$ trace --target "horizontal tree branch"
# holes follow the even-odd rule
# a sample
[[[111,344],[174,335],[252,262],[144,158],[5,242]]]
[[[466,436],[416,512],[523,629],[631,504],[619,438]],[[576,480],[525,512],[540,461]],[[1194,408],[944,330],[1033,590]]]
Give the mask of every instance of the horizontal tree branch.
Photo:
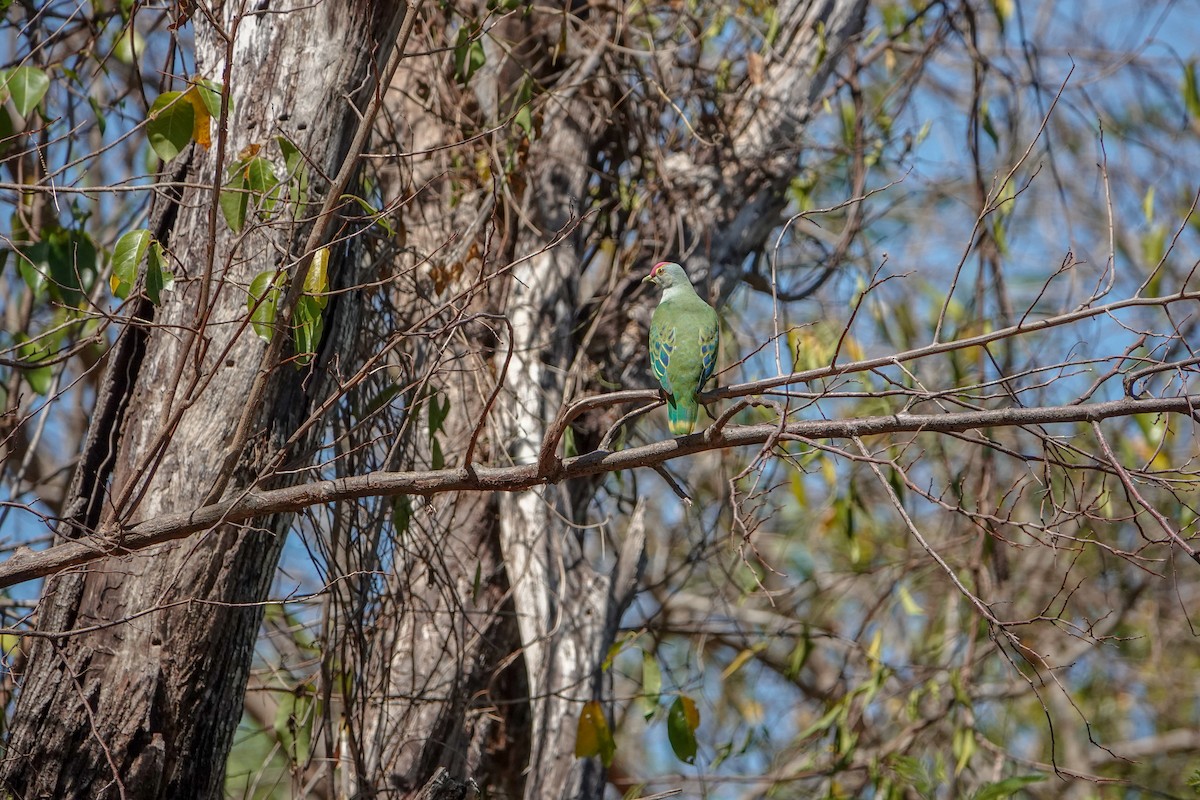
[[[1102,305],[1083,305],[1069,312],[1034,320],[1023,319],[1018,324],[970,337],[935,342],[898,353],[850,362],[834,364],[748,382],[718,387],[698,394],[697,398],[703,405],[717,400],[747,397],[786,386],[884,368],[973,347],[984,347],[992,343],[1134,308],[1163,307],[1180,302],[1194,302],[1200,299],[1200,290],[1147,297],[1138,296]],[[543,474],[552,475],[559,443],[569,424],[589,410],[602,407],[639,402],[650,402],[663,397],[658,390],[644,389],[640,390],[625,390],[580,398],[562,410],[547,430],[539,451],[538,465]],[[1188,361],[1154,366],[1159,371],[1192,364]],[[1133,397],[1132,382],[1126,380],[1126,390]]]
[[[782,426],[770,423],[742,426],[732,425],[619,451],[599,450],[567,459],[547,471],[541,463],[501,467],[475,466],[411,472],[377,472],[271,490],[247,490],[237,497],[181,513],[154,517],[120,530],[63,542],[38,552],[23,547],[0,565],[0,589],[109,556],[127,554],[229,523],[241,523],[270,514],[299,511],[312,506],[368,496],[431,495],[460,491],[522,491],[533,487],[606,472],[656,466],[670,460],[710,450],[761,444],[784,437],[790,439],[840,439],[910,432],[959,432],[979,428],[1090,422],[1144,413],[1177,413],[1192,416],[1200,406],[1200,394],[1165,398],[1127,399],[1083,405],[1018,408],[935,414],[894,414],[850,419],[798,421]]]

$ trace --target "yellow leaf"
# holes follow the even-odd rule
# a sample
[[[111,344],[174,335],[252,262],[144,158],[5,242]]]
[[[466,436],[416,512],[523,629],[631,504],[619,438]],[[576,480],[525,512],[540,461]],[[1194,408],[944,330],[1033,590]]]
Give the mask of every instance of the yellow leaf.
[[[585,704],[579,717],[575,750],[576,757],[583,758],[599,755],[605,767],[611,765],[615,749],[615,744],[600,702],[593,700]]]
[[[882,628],[877,628],[867,652],[868,658],[872,661],[879,662],[881,653],[882,633]]]
[[[0,650],[6,658],[11,657],[20,644],[20,637],[13,634],[4,634],[0,636]]]
[[[328,290],[328,271],[329,251],[328,247],[321,247],[314,254],[305,278],[304,287],[304,293],[314,298],[323,309],[328,299],[325,295]]]
[[[802,508],[807,505],[807,495],[804,483],[803,475],[797,470],[793,470],[789,476],[792,493],[798,507]]]
[[[764,718],[764,708],[762,704],[756,701],[747,699],[743,699],[734,701],[739,711],[747,723],[754,725],[760,724]]]
[[[194,115],[192,138],[198,144],[207,149],[211,146],[210,123],[211,117],[196,87],[192,86],[184,93],[184,99],[193,107]]]
[[[492,176],[490,159],[487,153],[482,151],[476,154],[475,167],[477,176],[480,182],[485,184],[491,181]]]
[[[755,651],[749,648],[744,648],[723,671],[721,676],[723,680],[727,679],[736,672],[743,665],[755,655]]]
[[[924,614],[922,607],[917,602],[913,597],[905,585],[901,584],[899,587],[899,595],[901,603],[906,613],[910,616],[920,616]]]
[[[242,149],[237,156],[237,161],[241,162],[248,161],[257,155],[262,146],[261,143],[251,143]]]

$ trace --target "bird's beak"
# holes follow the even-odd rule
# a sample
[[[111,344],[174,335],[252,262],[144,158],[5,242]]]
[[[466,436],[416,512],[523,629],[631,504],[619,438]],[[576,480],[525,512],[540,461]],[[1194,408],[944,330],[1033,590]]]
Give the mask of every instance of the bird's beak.
[[[641,283],[656,283],[655,276],[653,275],[649,275],[642,279]]]

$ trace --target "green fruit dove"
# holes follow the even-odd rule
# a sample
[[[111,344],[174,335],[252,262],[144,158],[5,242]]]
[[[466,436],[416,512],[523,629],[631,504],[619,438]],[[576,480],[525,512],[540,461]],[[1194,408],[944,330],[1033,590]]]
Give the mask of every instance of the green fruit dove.
[[[698,413],[696,395],[712,375],[716,365],[719,336],[718,316],[715,310],[698,296],[683,268],[675,262],[658,262],[643,282],[655,283],[662,291],[661,299],[652,316],[649,337],[649,347],[651,366],[667,397],[669,428],[672,435],[683,436],[693,432]]]

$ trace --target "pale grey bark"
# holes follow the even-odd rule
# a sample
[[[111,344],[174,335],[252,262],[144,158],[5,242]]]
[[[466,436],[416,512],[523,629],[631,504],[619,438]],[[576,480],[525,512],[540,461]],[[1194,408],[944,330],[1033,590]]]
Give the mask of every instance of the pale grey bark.
[[[639,525],[631,526],[611,574],[598,573],[581,550],[583,533],[568,522],[583,509],[572,507],[562,486],[504,497],[501,504],[501,538],[511,575],[533,701],[534,723],[530,778],[525,797],[600,797],[604,788],[595,758],[582,762],[573,756],[574,728],[585,701],[605,698],[598,668],[617,632],[620,614],[633,595],[636,565],[642,559]],[[679,211],[681,218],[722,223],[720,261],[727,270],[760,248],[785,206],[782,189],[796,159],[793,143],[847,38],[860,31],[867,0],[852,2],[792,3],[779,8],[782,36],[767,68],[760,104],[752,97],[747,105],[762,110],[751,116],[731,148],[749,168],[708,176],[711,183],[695,196],[711,198],[712,205]],[[513,322],[516,354],[507,376],[506,438],[516,463],[531,463],[572,382],[571,367],[576,355],[571,334],[579,324],[579,252],[562,246],[525,261],[514,270],[508,311]],[[560,82],[555,118],[531,152],[531,162],[541,165],[527,209],[533,224],[522,231],[520,252],[530,252],[571,223],[573,212],[584,204],[588,165],[584,158],[604,138],[611,111],[603,102],[608,90],[601,59],[613,31],[598,25],[583,41]],[[826,23],[829,60],[815,70],[817,19]],[[680,177],[698,171],[681,162]],[[577,99],[586,88],[588,100]]]
[[[531,772],[524,797],[599,797],[603,790],[602,773],[595,759],[576,759],[573,749],[576,724],[586,701],[604,698],[599,667],[616,632],[616,624],[634,589],[632,580],[615,592],[610,576],[591,565],[582,548],[585,531],[569,524],[586,522],[586,507],[573,507],[568,486],[558,485],[501,498],[500,536],[514,596],[530,690],[532,715]],[[505,402],[499,422],[511,459],[518,464],[535,464],[547,427],[561,408],[573,383],[569,376],[576,353],[575,330],[581,321],[578,299],[581,262],[578,250],[564,246],[541,252],[518,265],[512,272],[508,310],[513,327],[513,361],[505,375]],[[554,118],[531,148],[530,163],[538,165],[525,206],[528,222],[517,238],[519,253],[536,253],[572,224],[586,191],[588,155],[604,135],[610,110],[604,99],[610,88],[600,69],[600,56],[615,31],[605,25],[571,57],[573,62],[560,78]],[[626,573],[641,558],[640,547],[622,552],[627,560],[616,567]],[[578,97],[585,87],[590,99]]]
[[[670,181],[677,182],[677,198],[683,205],[678,214],[690,227],[688,267],[695,274],[709,270],[717,297],[726,300],[738,283],[745,258],[770,246],[769,236],[783,223],[787,184],[794,175],[805,124],[814,116],[847,47],[861,32],[869,0],[789,0],[776,9],[780,33],[763,64],[761,81],[738,107],[749,110],[731,126],[738,133],[730,140],[722,167],[697,162],[692,154],[683,150],[669,155],[664,165]],[[703,233],[713,233],[710,246],[699,247]]]

